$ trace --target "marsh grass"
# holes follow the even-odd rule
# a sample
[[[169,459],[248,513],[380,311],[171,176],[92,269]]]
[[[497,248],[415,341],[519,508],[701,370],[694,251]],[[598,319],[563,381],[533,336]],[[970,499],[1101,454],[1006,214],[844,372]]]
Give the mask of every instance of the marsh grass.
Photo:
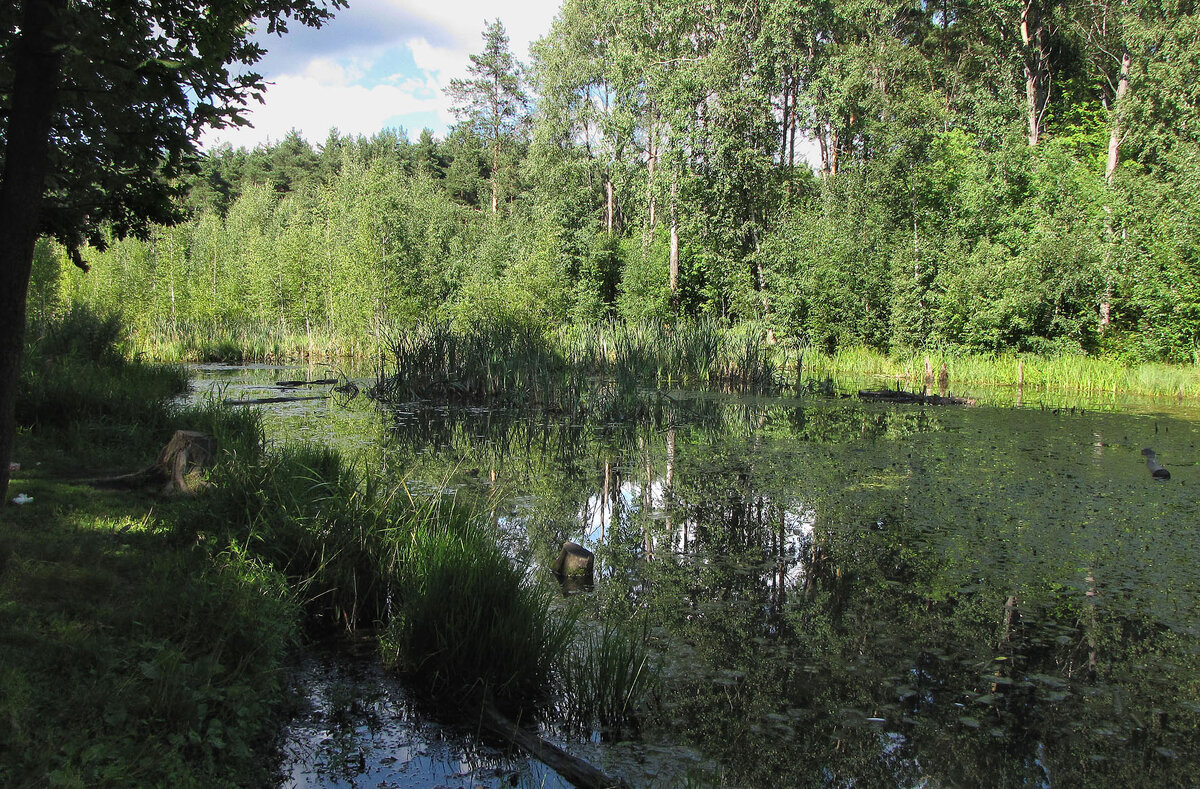
[[[574,617],[553,615],[550,611],[552,592],[509,560],[486,525],[459,513],[421,524],[411,534],[402,554],[403,571],[396,580],[397,610],[382,641],[388,662],[418,680],[432,695],[494,700],[502,708],[535,708],[549,697],[551,673],[562,657],[574,631]]]
[[[804,372],[813,378],[843,374],[885,378],[920,386],[924,381],[924,364],[927,355],[936,376],[942,364],[946,364],[951,390],[966,384],[1016,388],[1022,376],[1024,388],[1064,392],[1126,394],[1160,397],[1200,398],[1200,371],[1193,365],[1170,365],[1154,363],[1128,364],[1116,359],[1079,356],[1042,357],[1007,355],[967,355],[911,352],[889,356],[866,348],[846,348],[828,356],[809,348],[803,356]]]
[[[127,339],[132,352],[165,362],[224,363],[240,364],[247,363],[324,362],[373,357],[379,346],[376,335],[367,332],[360,336],[347,337],[318,328],[303,331],[281,330],[278,326],[231,324],[223,322],[163,322],[133,334]]]
[[[397,569],[396,535],[418,514],[409,505],[398,506],[395,494],[384,494],[378,484],[331,448],[305,445],[287,445],[264,450],[257,456],[223,464],[213,473],[214,490],[205,500],[206,507],[187,526],[198,533],[217,533],[220,540],[234,542],[282,573],[303,604],[309,631],[315,635],[372,626],[387,615],[389,578]]]
[[[489,319],[458,325],[443,322],[422,324],[399,334],[381,357],[376,383],[368,393],[378,401],[394,403],[424,400],[462,404],[528,408],[602,423],[634,419],[666,422],[678,417],[677,403],[663,389],[690,386],[741,392],[766,392],[778,389],[781,370],[760,326],[724,329],[712,322],[609,324],[567,327],[552,335],[519,323]]]
[[[231,462],[214,476],[215,489],[208,497],[208,509],[190,523],[199,532],[212,524],[232,524],[215,539],[232,544],[282,574],[303,608],[307,631],[314,636],[355,630],[378,631],[386,660],[432,696],[462,700],[488,698],[511,710],[547,707],[551,673],[560,663],[573,632],[573,618],[552,613],[550,590],[512,561],[486,523],[445,496],[412,497],[403,484],[383,485],[381,476],[346,460],[334,450],[309,446],[271,447],[249,462]]]
[[[635,727],[647,701],[660,686],[661,668],[648,647],[647,633],[644,627],[636,635],[612,624],[602,624],[580,635],[572,646],[570,656],[563,664],[562,677],[564,705],[563,715],[568,725],[587,734],[597,727],[613,736],[620,736],[624,730]]]

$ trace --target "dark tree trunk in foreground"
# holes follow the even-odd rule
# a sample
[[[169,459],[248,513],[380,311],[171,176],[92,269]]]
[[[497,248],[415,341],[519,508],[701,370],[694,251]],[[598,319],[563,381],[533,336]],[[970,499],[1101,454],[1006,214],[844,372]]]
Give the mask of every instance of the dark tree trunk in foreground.
[[[62,58],[54,49],[55,16],[64,8],[64,0],[26,0],[22,9],[21,36],[15,48],[12,64],[13,72],[12,107],[7,130],[3,180],[0,184],[0,363],[0,496],[7,502],[15,426],[15,404],[20,373],[25,330],[26,302],[34,248],[38,235],[39,211],[48,163],[49,142]]]

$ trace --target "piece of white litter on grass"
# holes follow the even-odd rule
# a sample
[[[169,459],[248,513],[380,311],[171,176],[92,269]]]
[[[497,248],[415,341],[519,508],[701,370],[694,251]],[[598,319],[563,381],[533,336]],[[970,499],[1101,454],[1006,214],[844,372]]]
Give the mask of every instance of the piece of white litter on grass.
[[[22,493],[16,496],[12,501],[14,504],[21,505],[29,503],[33,501],[33,497],[27,495]]]

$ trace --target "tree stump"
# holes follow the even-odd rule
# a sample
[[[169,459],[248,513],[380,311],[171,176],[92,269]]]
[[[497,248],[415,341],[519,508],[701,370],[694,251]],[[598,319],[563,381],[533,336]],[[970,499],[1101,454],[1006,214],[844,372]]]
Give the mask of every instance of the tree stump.
[[[156,465],[167,479],[163,489],[163,493],[192,493],[209,486],[203,472],[211,467],[215,461],[217,448],[215,438],[201,432],[180,430],[176,431],[169,443],[161,451]]]
[[[93,487],[131,489],[147,487],[158,487],[163,494],[193,494],[209,486],[202,473],[212,466],[216,457],[217,445],[214,437],[195,431],[178,430],[162,450],[154,464],[138,471],[123,475],[90,481]]]
[[[563,545],[559,555],[552,565],[553,572],[560,577],[576,579],[585,579],[589,584],[593,578],[594,556],[592,552],[574,542],[566,541]]]
[[[1142,454],[1146,459],[1146,464],[1148,469],[1151,473],[1153,478],[1157,479],[1166,480],[1170,479],[1170,472],[1157,461],[1156,454],[1151,448],[1146,448],[1142,450]]]

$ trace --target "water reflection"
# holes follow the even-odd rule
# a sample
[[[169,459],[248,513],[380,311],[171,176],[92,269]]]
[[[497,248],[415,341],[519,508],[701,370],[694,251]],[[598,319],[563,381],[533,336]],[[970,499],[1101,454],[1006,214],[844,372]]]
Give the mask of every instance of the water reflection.
[[[1197,424],[1194,413],[1157,406],[1143,414],[1064,407],[1015,409],[893,406],[842,399],[744,399],[672,394],[684,407],[651,424],[575,424],[552,416],[408,406],[327,433],[371,446],[377,466],[433,490],[452,490],[502,526],[517,560],[546,569],[566,539],[582,543],[597,554],[597,583],[582,599],[600,620],[646,624],[666,661],[664,690],[641,725],[639,766],[624,773],[652,784],[657,770],[695,752],[700,784],[914,786],[941,785],[1190,785],[1200,756],[1200,519],[1195,499]],[[1140,453],[1151,446],[1173,477],[1153,481]]]
[[[1118,414],[874,406],[846,401],[704,401],[696,409],[704,418],[662,426],[581,426],[509,415],[443,411],[394,425],[391,443],[419,477],[455,479],[460,495],[477,495],[495,509],[529,562],[546,567],[563,540],[575,540],[596,551],[600,578],[591,598],[597,616],[613,621],[649,621],[668,660],[667,690],[642,737],[693,746],[720,764],[721,780],[738,786],[823,785],[1034,784],[1185,782],[1198,753],[1193,733],[1200,720],[1197,626],[1196,509],[1192,496],[1195,427],[1189,421]],[[1147,442],[1175,460],[1172,483],[1154,484],[1138,454]]]

